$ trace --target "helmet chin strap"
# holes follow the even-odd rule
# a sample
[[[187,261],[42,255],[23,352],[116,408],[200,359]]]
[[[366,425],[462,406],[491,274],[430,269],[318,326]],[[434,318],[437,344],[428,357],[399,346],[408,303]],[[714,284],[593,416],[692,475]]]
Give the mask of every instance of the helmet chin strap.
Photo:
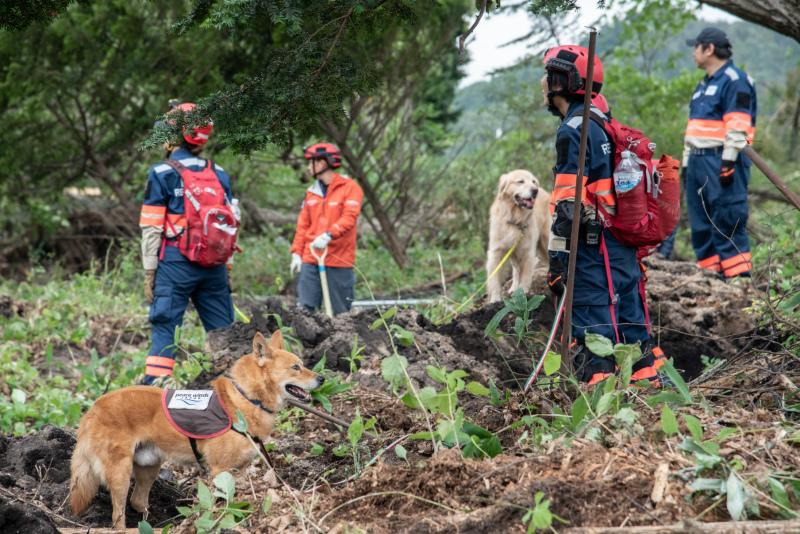
[[[547,110],[553,115],[562,119],[564,119],[564,115],[560,110],[554,103],[553,98],[556,96],[565,96],[570,93],[563,89],[553,90],[551,86],[551,77],[548,69],[547,83],[548,85],[548,90],[547,97],[548,103]]]
[[[326,162],[326,167],[320,171],[313,173],[312,176],[316,179],[317,179],[319,175],[325,172],[331,168],[329,162],[328,164],[327,160],[323,160]]]

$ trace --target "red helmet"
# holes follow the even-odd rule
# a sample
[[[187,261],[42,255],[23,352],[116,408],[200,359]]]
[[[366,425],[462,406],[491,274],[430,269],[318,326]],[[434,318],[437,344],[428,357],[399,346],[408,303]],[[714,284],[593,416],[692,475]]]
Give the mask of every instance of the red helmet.
[[[303,149],[305,159],[326,159],[330,167],[333,168],[341,167],[342,163],[341,154],[336,146],[330,143],[318,143]]]
[[[563,72],[568,75],[568,87],[564,88],[567,92],[574,94],[585,94],[585,87],[588,64],[588,49],[573,45],[566,45],[549,49],[545,54],[543,61],[547,69]],[[603,69],[601,61],[595,55],[594,62],[592,97],[597,96],[600,92],[603,79]]]
[[[605,98],[602,94],[598,94],[592,98],[592,103],[598,110],[607,115],[609,114],[610,110],[609,104]]]
[[[207,144],[211,132],[213,128],[213,121],[209,120],[207,125],[193,128],[191,132],[187,133],[185,125],[183,128],[183,138],[188,142],[195,145],[203,145]],[[176,106],[166,115],[168,115],[175,110],[179,110],[185,112],[190,112],[197,106],[193,103],[184,103]],[[174,121],[167,121],[171,124],[174,124]]]

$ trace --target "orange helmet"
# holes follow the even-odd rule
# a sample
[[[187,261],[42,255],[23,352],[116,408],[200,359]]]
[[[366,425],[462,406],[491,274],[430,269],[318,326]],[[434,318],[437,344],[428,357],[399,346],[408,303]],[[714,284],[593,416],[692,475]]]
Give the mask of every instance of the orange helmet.
[[[305,159],[325,159],[331,168],[341,167],[342,163],[341,153],[336,146],[330,143],[317,143],[309,147],[304,148],[304,155]]]
[[[568,77],[568,86],[563,89],[572,94],[585,94],[585,87],[588,68],[588,49],[573,45],[566,45],[549,49],[545,54],[543,62],[548,70],[564,72]],[[593,83],[591,91],[593,97],[599,94],[602,86],[603,78],[603,68],[600,60],[596,55],[594,59]]]

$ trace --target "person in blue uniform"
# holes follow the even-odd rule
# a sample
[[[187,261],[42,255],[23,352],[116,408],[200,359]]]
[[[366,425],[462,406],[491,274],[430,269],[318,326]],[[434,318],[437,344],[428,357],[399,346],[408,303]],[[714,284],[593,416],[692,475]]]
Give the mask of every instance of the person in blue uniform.
[[[756,124],[757,102],[755,85],[751,77],[733,65],[731,44],[724,31],[714,28],[705,28],[695,39],[687,40],[687,45],[694,47],[693,57],[697,67],[707,71],[692,96],[684,144],[683,165],[692,242],[699,266],[719,273],[727,279],[739,276],[749,276],[752,268],[749,239],[746,229],[748,217],[747,188],[749,182],[751,161],[740,151],[745,145],[752,142]]]
[[[183,181],[175,169],[166,163],[159,163],[149,170],[140,219],[142,234],[141,249],[145,274],[145,296],[150,303],[149,320],[151,324],[151,346],[146,361],[145,375],[141,385],[151,385],[159,377],[172,375],[175,362],[175,328],[181,325],[189,300],[193,302],[206,331],[229,326],[233,323],[234,313],[228,276],[228,265],[205,267],[191,261],[178,250],[177,239],[186,228]],[[208,140],[214,123],[184,131],[181,145],[165,145],[167,159],[176,160],[189,170],[199,171],[211,164],[226,197],[224,202],[230,206],[232,198],[230,177],[221,167],[199,156]],[[187,113],[196,105],[186,103],[174,107]]]
[[[569,45],[550,49],[544,57],[545,75],[541,81],[545,104],[550,112],[563,119],[556,136],[556,164],[554,168],[555,181],[550,208],[553,221],[549,246],[549,269],[546,277],[552,292],[558,297],[564,294],[568,261],[575,261],[572,334],[577,343],[577,353],[573,362],[573,372],[578,380],[594,384],[615,373],[614,357],[606,358],[593,354],[584,344],[586,333],[593,333],[627,344],[642,343],[643,358],[634,364],[632,381],[647,379],[654,382],[658,380],[651,343],[639,290],[640,271],[635,249],[622,245],[608,229],[603,229],[598,243],[588,243],[585,233],[586,223],[595,219],[595,206],[583,197],[580,209],[575,207],[575,200],[584,97],[588,64],[588,51],[581,47]],[[613,147],[603,128],[590,119],[583,181],[584,189],[594,197],[605,212],[612,216],[616,213],[617,204],[613,181]],[[573,217],[581,217],[582,229],[575,258],[569,258],[569,243]],[[595,58],[592,95],[597,97],[602,86],[603,70],[599,59]],[[608,123],[607,117],[593,106],[591,111]]]

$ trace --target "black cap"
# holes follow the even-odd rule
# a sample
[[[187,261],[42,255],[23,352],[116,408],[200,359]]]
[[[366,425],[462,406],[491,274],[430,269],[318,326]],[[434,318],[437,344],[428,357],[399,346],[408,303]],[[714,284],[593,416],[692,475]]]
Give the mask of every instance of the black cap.
[[[699,44],[713,44],[716,48],[731,47],[731,43],[729,41],[725,32],[716,28],[709,27],[704,29],[703,29],[697,38],[686,40],[686,44],[693,47],[697,46]]]

